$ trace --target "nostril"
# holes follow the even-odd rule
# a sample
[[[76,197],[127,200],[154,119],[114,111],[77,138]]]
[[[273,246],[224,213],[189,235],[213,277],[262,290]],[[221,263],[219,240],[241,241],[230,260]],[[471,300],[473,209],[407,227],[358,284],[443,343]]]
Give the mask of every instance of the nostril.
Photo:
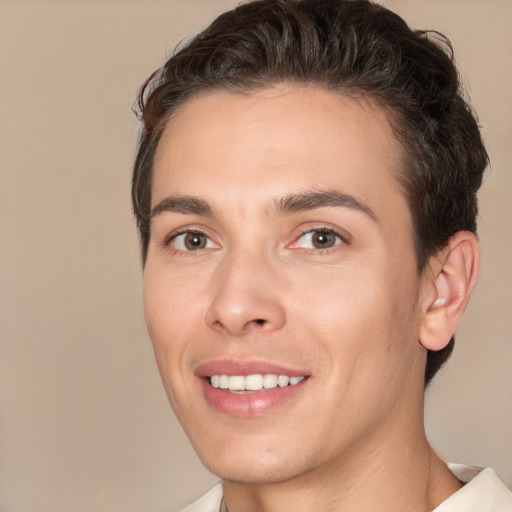
[[[254,322],[259,325],[261,325],[265,324],[265,320],[263,319],[256,319]]]

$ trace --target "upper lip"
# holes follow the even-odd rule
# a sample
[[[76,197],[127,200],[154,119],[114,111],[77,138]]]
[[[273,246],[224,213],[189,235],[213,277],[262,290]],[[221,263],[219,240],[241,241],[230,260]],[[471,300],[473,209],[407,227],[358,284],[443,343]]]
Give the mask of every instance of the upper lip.
[[[208,377],[214,375],[240,375],[244,376],[256,374],[272,374],[292,376],[306,376],[310,374],[306,371],[293,369],[280,364],[267,361],[253,360],[212,360],[199,365],[195,370],[195,374],[200,377]]]

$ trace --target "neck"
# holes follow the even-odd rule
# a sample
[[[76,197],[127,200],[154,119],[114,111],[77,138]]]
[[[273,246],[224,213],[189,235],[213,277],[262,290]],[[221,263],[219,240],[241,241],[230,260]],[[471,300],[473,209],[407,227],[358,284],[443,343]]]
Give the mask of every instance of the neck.
[[[251,484],[223,481],[224,494],[228,512],[311,512],[321,510],[336,512],[367,512],[371,511],[388,512],[406,511],[411,512],[430,512],[460,488],[461,484],[451,473],[427,443],[421,422],[419,428],[392,426],[396,435],[392,438],[376,435],[371,441],[364,439],[364,446],[353,446],[341,461],[336,461],[286,481],[258,484]]]

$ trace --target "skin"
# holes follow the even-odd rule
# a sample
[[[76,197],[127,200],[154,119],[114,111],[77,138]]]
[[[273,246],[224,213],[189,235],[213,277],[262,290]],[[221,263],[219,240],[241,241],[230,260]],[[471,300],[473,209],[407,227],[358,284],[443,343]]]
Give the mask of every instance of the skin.
[[[445,343],[433,332],[447,314],[429,315],[438,296],[437,282],[450,282],[442,273],[445,252],[424,274],[417,273],[410,212],[396,179],[402,154],[382,107],[320,89],[283,84],[248,95],[214,91],[189,99],[169,121],[155,155],[152,200],[154,211],[144,282],[145,314],[159,369],[171,405],[205,467],[222,478],[228,511],[388,511],[430,511],[461,486],[427,444],[423,426],[423,375],[427,348],[419,340],[427,332],[435,344]],[[205,398],[196,371],[199,365],[215,360],[270,361],[309,376],[291,400],[261,415],[239,417],[217,411]],[[279,209],[285,197],[331,191],[351,197],[360,206],[320,203],[313,208]],[[193,197],[208,205],[211,212],[179,207],[169,197]],[[318,249],[310,236],[318,231],[331,233],[332,247]],[[198,232],[204,248],[191,249],[185,245],[189,231]]]

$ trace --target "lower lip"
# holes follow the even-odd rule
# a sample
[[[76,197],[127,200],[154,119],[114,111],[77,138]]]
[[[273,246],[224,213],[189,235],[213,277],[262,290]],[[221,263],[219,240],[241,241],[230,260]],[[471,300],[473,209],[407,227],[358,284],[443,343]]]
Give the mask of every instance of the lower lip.
[[[272,411],[285,405],[291,400],[302,390],[308,379],[306,379],[295,385],[241,394],[242,393],[233,393],[217,388],[213,388],[207,380],[202,377],[201,382],[204,395],[208,403],[219,412],[232,416],[243,417],[255,417],[262,416]]]

